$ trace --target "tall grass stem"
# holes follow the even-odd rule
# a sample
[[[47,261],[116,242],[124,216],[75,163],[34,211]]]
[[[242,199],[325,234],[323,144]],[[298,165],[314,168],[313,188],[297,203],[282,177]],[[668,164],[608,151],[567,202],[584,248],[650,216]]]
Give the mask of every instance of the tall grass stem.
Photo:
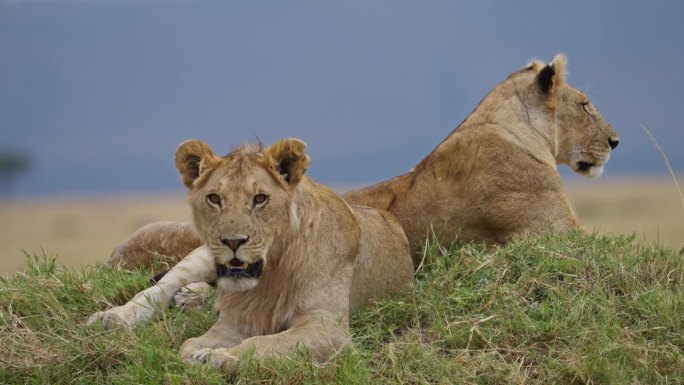
[[[652,143],[663,159],[670,174],[673,180],[679,195],[682,206],[684,209],[684,195],[678,183],[676,176],[667,156],[664,151],[658,143],[656,139],[649,129],[643,125],[639,125],[645,132],[649,137]]]

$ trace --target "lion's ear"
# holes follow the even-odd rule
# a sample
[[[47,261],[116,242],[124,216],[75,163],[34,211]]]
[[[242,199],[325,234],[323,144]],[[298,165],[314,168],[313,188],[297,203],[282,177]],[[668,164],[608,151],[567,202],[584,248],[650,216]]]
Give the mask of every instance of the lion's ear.
[[[264,150],[264,154],[267,160],[277,173],[281,175],[287,183],[293,186],[297,185],[305,173],[310,163],[310,159],[305,151],[306,145],[302,140],[291,138],[277,141]]]
[[[220,161],[220,159],[205,142],[198,140],[187,140],[179,145],[176,151],[175,160],[176,167],[180,174],[181,180],[187,188],[191,188],[194,181],[198,178],[208,169]]]
[[[562,54],[557,54],[549,64],[540,69],[536,77],[537,84],[543,94],[550,94],[560,85],[565,82],[565,67],[567,63],[566,57]]]

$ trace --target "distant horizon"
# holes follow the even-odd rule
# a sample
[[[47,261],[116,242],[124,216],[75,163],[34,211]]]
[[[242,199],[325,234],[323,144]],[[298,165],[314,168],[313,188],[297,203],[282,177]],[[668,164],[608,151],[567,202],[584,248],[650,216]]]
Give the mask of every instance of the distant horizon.
[[[35,193],[24,193],[20,195],[0,196],[0,204],[28,202],[71,201],[83,199],[124,200],[129,200],[141,198],[146,199],[156,195],[168,198],[187,195],[187,190],[178,179],[172,182],[178,182],[176,186],[148,188],[137,188],[133,186],[125,186],[120,189],[96,190],[88,189],[65,191],[43,191]],[[674,191],[676,187],[669,172],[665,169],[662,173],[613,173],[606,170],[600,178],[590,178],[576,174],[568,169],[560,172],[562,183],[566,186],[584,186],[613,184],[641,182],[672,182]],[[311,177],[315,182],[324,184],[341,193],[370,186],[390,179],[399,175],[395,175],[381,180],[362,182],[327,182]],[[684,188],[684,172],[676,175],[680,188]]]

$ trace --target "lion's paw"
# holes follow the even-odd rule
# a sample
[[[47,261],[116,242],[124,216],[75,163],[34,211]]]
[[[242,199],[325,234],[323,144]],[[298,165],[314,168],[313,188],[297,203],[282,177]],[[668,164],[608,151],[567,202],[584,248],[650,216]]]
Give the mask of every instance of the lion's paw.
[[[227,373],[234,373],[237,369],[239,360],[235,355],[230,352],[230,349],[223,349],[203,348],[193,353],[187,361],[191,363],[202,363],[211,365],[220,368]]]
[[[205,301],[208,297],[210,293],[211,287],[210,285],[204,282],[195,282],[181,288],[174,296],[174,302],[177,308],[199,308],[203,307]]]
[[[131,320],[127,319],[122,312],[118,312],[115,308],[106,311],[96,312],[89,318],[87,322],[87,326],[92,326],[98,323],[101,323],[105,329],[109,330],[118,327],[131,327],[133,323]]]
[[[215,349],[211,348],[203,348],[191,354],[188,360],[191,363],[209,363],[215,366],[220,366],[219,357],[214,353]]]

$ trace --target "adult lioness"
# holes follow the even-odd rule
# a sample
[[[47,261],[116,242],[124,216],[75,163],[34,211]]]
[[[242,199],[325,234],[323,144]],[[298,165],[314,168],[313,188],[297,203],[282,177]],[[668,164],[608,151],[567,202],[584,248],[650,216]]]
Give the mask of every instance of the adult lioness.
[[[398,218],[409,240],[414,258],[431,230],[440,242],[450,243],[456,239],[489,243],[504,243],[516,234],[545,232],[550,229],[565,230],[577,225],[576,217],[562,187],[556,164],[564,164],[581,174],[592,177],[599,176],[619,140],[615,131],[604,120],[585,94],[567,84],[564,79],[565,57],[559,54],[546,66],[536,60],[497,85],[456,129],[410,172],[385,182],[345,194],[344,199],[351,203],[365,205],[390,211]]]
[[[408,243],[399,224],[390,213],[365,207],[352,207],[333,191],[308,179],[304,174],[309,162],[304,142],[294,139],[280,140],[263,151],[252,146],[242,146],[221,159],[203,142],[195,140],[182,143],[176,153],[176,164],[184,183],[188,188],[194,223],[204,246],[191,253],[173,268],[155,286],[140,293],[124,305],[94,314],[89,321],[90,325],[101,320],[107,328],[118,324],[131,325],[150,318],[158,307],[165,305],[187,284],[217,280],[218,292],[216,306],[220,311],[219,319],[205,335],[187,340],[181,348],[181,357],[189,361],[208,361],[229,371],[244,350],[253,348],[259,356],[291,353],[296,344],[303,343],[317,360],[325,360],[350,343],[348,324],[348,312],[377,298],[393,294],[412,280],[413,272]]]
[[[388,210],[396,216],[408,237],[414,259],[432,230],[440,242],[450,243],[457,239],[468,242],[504,243],[515,234],[544,232],[549,229],[564,230],[577,225],[576,217],[563,190],[556,164],[566,164],[579,173],[592,177],[599,176],[612,151],[619,143],[616,132],[606,123],[585,94],[567,84],[564,79],[565,57],[558,55],[546,66],[536,60],[497,85],[459,126],[410,172],[379,184],[342,195],[347,202]],[[114,265],[137,265],[153,256],[147,250],[183,257],[185,251],[199,245],[199,239],[191,235],[188,224],[156,223],[140,230],[117,248],[108,261]],[[185,239],[185,248],[161,247],[165,238]]]

